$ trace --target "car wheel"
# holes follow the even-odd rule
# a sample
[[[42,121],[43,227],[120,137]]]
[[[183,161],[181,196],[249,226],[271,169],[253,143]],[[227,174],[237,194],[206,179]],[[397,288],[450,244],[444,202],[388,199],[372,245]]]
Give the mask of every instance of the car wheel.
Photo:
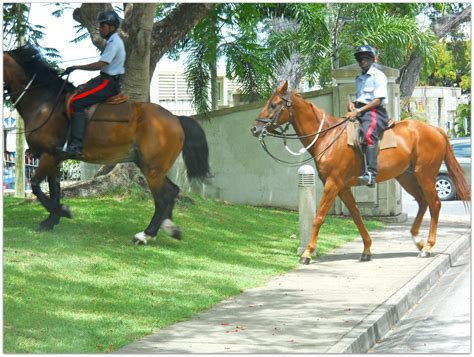
[[[449,176],[445,175],[441,175],[437,177],[435,185],[438,196],[441,201],[446,201],[454,199],[456,193],[454,184],[452,180]]]

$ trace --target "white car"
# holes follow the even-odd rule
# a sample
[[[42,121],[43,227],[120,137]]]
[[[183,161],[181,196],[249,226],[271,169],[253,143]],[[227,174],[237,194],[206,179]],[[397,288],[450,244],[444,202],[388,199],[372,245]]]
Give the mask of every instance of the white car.
[[[471,137],[463,137],[459,138],[450,139],[454,152],[456,158],[464,170],[466,179],[471,187]],[[452,180],[448,173],[445,163],[443,162],[436,180],[436,190],[441,201],[453,200],[456,196],[456,191]]]

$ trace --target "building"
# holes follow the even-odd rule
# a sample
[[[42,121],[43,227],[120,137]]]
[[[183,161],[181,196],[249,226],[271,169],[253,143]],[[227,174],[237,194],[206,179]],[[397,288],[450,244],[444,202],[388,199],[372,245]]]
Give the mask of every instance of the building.
[[[463,101],[461,93],[461,88],[457,87],[418,86],[416,86],[409,104],[410,112],[414,114],[416,113],[421,114],[426,118],[428,123],[434,126],[440,127],[449,132],[454,128],[455,123],[457,106]]]
[[[151,81],[150,86],[150,98],[151,102],[156,103],[167,109],[176,115],[194,115],[196,112],[192,104],[192,96],[188,89],[187,83],[184,72],[184,65],[180,62],[173,62],[167,59],[163,59],[158,64]],[[218,72],[219,99],[219,109],[236,105],[239,99],[240,90],[239,86],[236,82],[226,78],[224,70],[219,65]]]

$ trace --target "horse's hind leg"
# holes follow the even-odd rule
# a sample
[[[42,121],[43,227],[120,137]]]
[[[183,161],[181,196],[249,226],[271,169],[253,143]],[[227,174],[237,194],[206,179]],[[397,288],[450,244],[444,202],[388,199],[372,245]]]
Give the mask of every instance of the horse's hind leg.
[[[47,176],[48,185],[49,187],[50,199],[55,202],[59,205],[60,203],[60,184],[59,169],[58,165],[57,172],[53,175]],[[44,231],[48,230],[52,230],[60,221],[61,216],[55,212],[50,212],[49,216],[43,221],[39,225],[38,229]]]
[[[427,242],[422,249],[419,255],[421,257],[427,257],[431,255],[431,251],[435,244],[436,240],[437,227],[441,205],[435,186],[435,181],[436,173],[431,173],[426,169],[422,170],[418,173],[415,172],[415,175],[423,193],[423,195],[427,201],[431,216],[429,234]]]
[[[339,194],[339,196],[344,203],[348,209],[356,225],[363,240],[364,248],[363,252],[361,256],[360,261],[371,261],[371,247],[372,241],[370,236],[364,225],[362,217],[350,188],[347,188],[342,190]]]
[[[164,173],[157,169],[150,169],[145,171],[143,170],[153,197],[155,206],[155,211],[150,223],[146,229],[142,232],[137,233],[132,240],[133,243],[140,244],[146,244],[147,240],[155,240],[157,233],[164,220],[170,216],[169,209],[173,207],[171,204],[174,200],[177,194],[175,190],[170,190],[170,181],[166,180]]]
[[[163,186],[163,190],[167,192],[166,194],[169,198],[164,213],[164,219],[160,227],[170,236],[176,239],[181,239],[182,235],[180,227],[175,224],[172,220],[172,211],[173,211],[176,199],[179,194],[180,190],[178,186],[171,181],[167,176]]]
[[[423,194],[423,192],[414,174],[410,172],[407,172],[395,178],[401,185],[410,195],[414,197],[419,206],[417,214],[411,229],[412,238],[416,247],[421,251],[425,244],[426,243],[424,239],[418,237],[419,231],[423,218],[428,206],[427,202]]]

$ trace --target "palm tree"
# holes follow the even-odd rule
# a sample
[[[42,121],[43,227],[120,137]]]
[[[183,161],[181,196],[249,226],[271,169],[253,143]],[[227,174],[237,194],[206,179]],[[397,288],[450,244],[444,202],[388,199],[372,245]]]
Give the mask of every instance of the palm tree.
[[[415,15],[419,9],[419,4],[334,3],[332,4],[294,4],[288,10],[287,15],[298,20],[300,27],[296,30],[291,30],[272,39],[272,48],[284,48],[285,44],[289,44],[303,54],[306,62],[306,73],[309,79],[324,86],[332,83],[331,70],[354,62],[352,53],[355,46],[368,43],[377,49],[380,62],[392,67],[401,68],[406,64],[413,53],[419,53],[426,65],[433,64],[436,53],[436,38],[430,29],[424,29],[417,23]],[[281,53],[274,56],[280,58],[286,54]]]

